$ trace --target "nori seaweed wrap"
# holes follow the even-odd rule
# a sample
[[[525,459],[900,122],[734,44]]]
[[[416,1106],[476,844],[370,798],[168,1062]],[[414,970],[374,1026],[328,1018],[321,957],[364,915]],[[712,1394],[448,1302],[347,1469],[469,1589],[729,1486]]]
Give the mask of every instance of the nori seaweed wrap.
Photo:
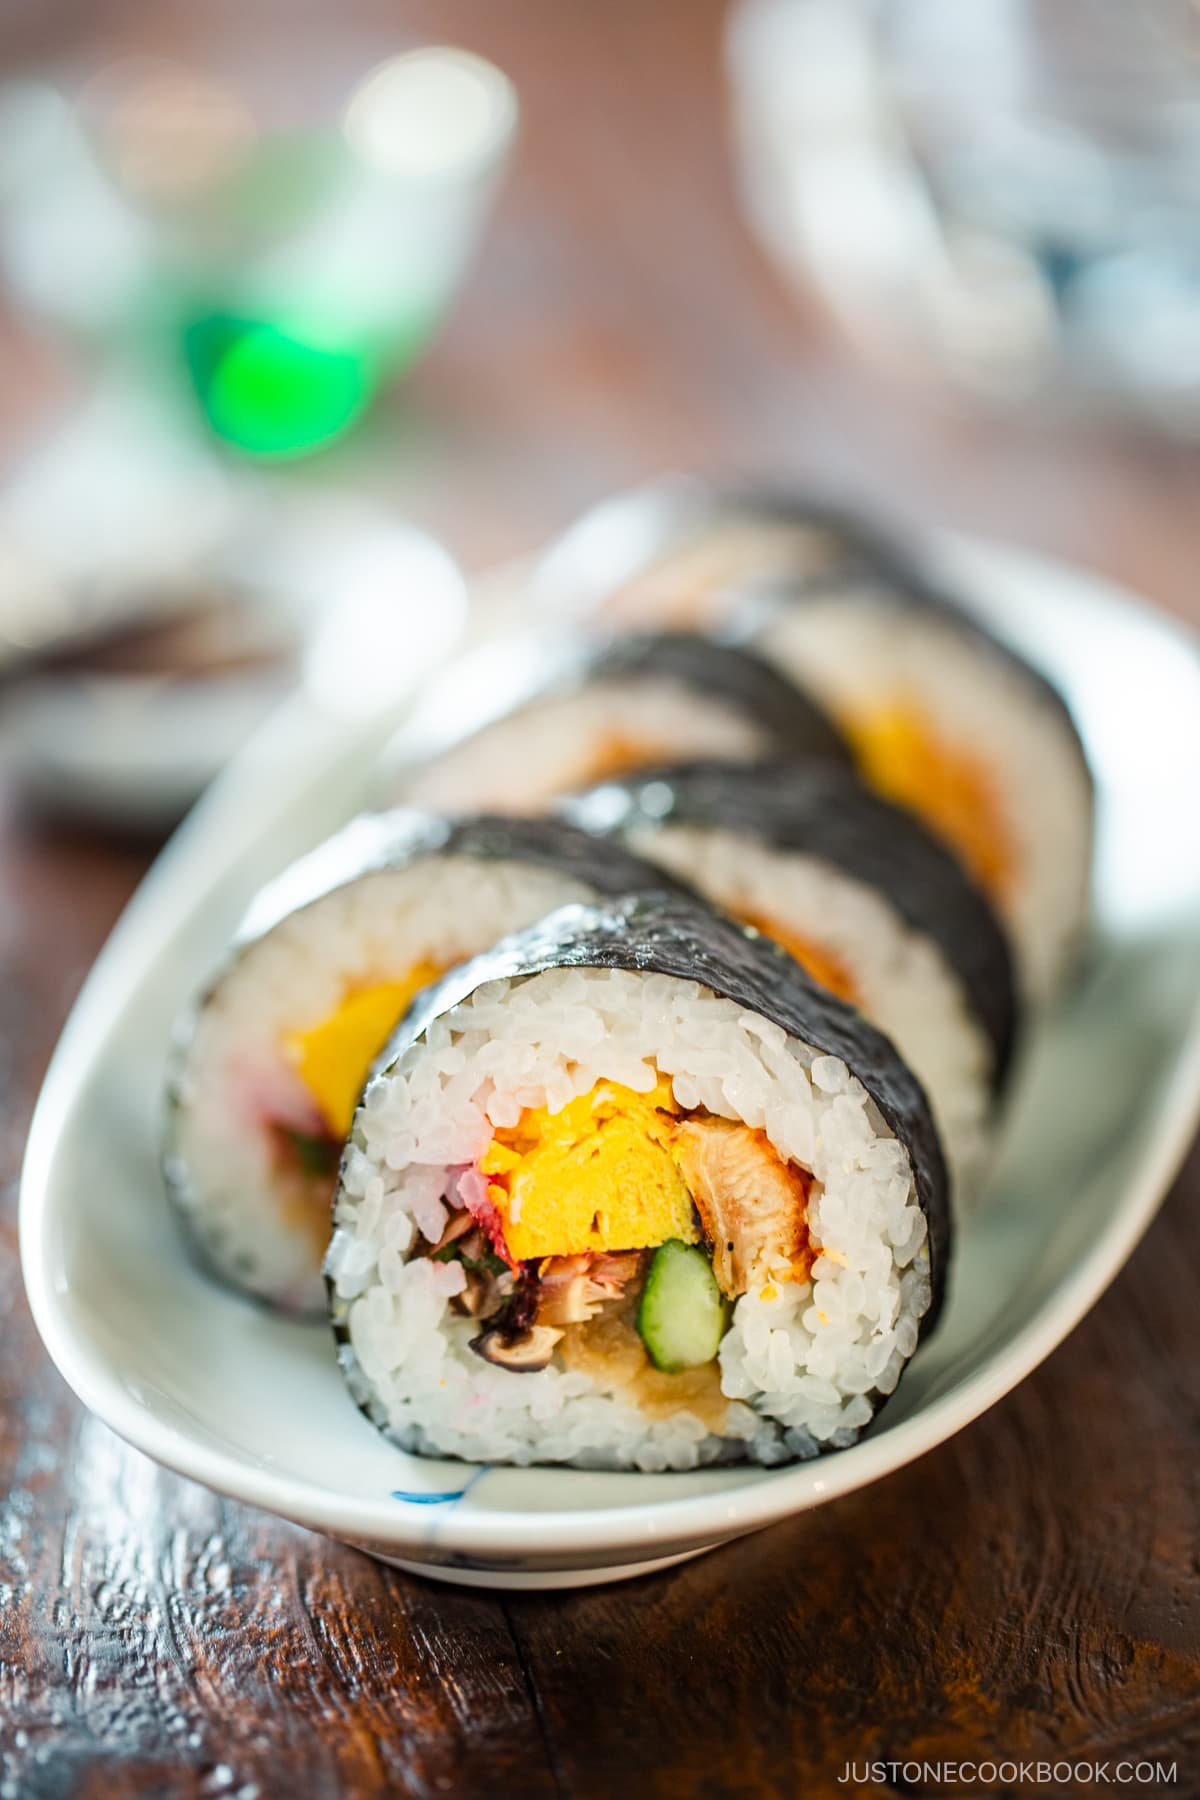
[[[565,903],[608,897],[672,883],[672,877],[560,821],[479,817],[455,822],[402,808],[360,818],[273,880],[252,905],[229,959],[181,1022],[168,1076],[168,1126],[164,1165],[168,1193],[192,1243],[210,1268],[229,1284],[289,1312],[319,1314],[325,1307],[319,1264],[329,1241],[331,1195],[340,1152],[369,1064],[416,993],[451,966]]]
[[[995,905],[1015,946],[1021,989],[1035,1003],[1049,999],[1072,964],[1086,928],[1095,801],[1084,747],[1065,700],[1051,681],[983,620],[930,551],[835,500],[763,486],[675,480],[623,495],[588,514],[545,557],[535,586],[560,612],[574,605],[604,631],[623,620],[720,630],[752,644],[823,703],[849,742],[863,777],[886,797],[914,812],[955,852]]]
[[[893,1388],[941,1302],[951,1235],[946,1172],[924,1092],[890,1042],[857,1011],[816,983],[780,948],[684,895],[662,894],[564,909],[462,966],[426,992],[401,1022],[359,1104],[342,1167],[327,1274],[343,1369],[355,1399],[404,1448],[483,1461],[538,1461],[664,1469],[741,1456],[772,1463],[852,1444]]]
[[[852,759],[846,741],[809,695],[746,644],[723,643],[686,631],[622,637],[598,644],[575,643],[541,659],[542,676],[533,691],[523,687],[511,708],[496,707],[478,728],[449,732],[437,721],[460,718],[464,710],[451,692],[437,693],[422,711],[420,726],[404,733],[405,754],[389,790],[395,797],[443,811],[535,812],[565,791],[645,766],[703,755],[742,762],[768,755],[813,756],[848,765]]]
[[[998,1097],[1010,1065],[1018,1013],[1008,942],[987,901],[951,854],[909,814],[880,799],[849,771],[826,764],[778,761],[737,767],[711,763],[670,766],[563,801],[562,814],[585,829],[619,835],[631,848],[698,887],[708,899],[782,943],[815,975],[855,1002],[894,1040],[926,1084],[960,1186],[971,1187],[986,1164]]]

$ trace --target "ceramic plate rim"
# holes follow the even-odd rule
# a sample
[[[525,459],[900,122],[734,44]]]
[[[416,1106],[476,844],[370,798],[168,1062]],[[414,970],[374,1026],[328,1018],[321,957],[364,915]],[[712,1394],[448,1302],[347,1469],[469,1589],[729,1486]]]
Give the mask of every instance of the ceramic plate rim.
[[[993,1350],[973,1375],[896,1426],[835,1456],[771,1471],[745,1487],[621,1506],[542,1512],[438,1509],[438,1554],[619,1553],[643,1549],[652,1557],[663,1545],[731,1538],[853,1491],[899,1469],[967,1426],[1026,1378],[1068,1336],[1119,1273],[1156,1214],[1200,1119],[1200,993],[1175,1065],[1158,1105],[1152,1147],[1104,1230],[1030,1320]],[[181,839],[173,837],[123,914],[77,998],[50,1064],[35,1108],[20,1184],[19,1217],[21,1264],[34,1321],[50,1357],[82,1403],[129,1443],[164,1466],[231,1497],[339,1537],[375,1540],[389,1549],[429,1550],[428,1532],[393,1501],[339,1496],[299,1478],[250,1465],[234,1452],[208,1447],[140,1405],[111,1367],[91,1360],[91,1346],[77,1340],[53,1286],[46,1234],[52,1202],[51,1178],[55,1145],[92,1063],[94,1040],[103,1038],[126,938],[158,896],[161,875],[173,867]],[[1100,576],[1009,546],[946,538],[952,552],[1014,572],[1056,574],[1088,583],[1099,606],[1143,613],[1159,628],[1190,642],[1186,628]]]

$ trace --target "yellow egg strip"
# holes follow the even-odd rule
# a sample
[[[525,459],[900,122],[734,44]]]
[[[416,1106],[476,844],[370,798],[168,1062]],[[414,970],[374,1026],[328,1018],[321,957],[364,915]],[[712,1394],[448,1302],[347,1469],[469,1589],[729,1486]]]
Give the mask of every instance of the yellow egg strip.
[[[527,1109],[516,1127],[498,1130],[478,1166],[490,1178],[489,1195],[501,1218],[508,1250],[517,1261],[614,1249],[629,1250],[655,1246],[673,1237],[692,1243],[699,1239],[690,1195],[670,1152],[675,1110],[669,1082],[663,1077],[652,1092],[645,1095],[606,1081],[553,1114],[545,1109]]]
[[[912,811],[957,852],[970,873],[991,896],[1001,899],[1010,892],[1017,873],[1017,856],[994,777],[974,749],[943,736],[915,701],[902,697],[859,711],[849,711],[840,719],[857,756],[864,778],[881,794]]]
[[[359,1097],[374,1059],[382,1050],[395,1026],[417,993],[441,975],[442,967],[424,959],[412,966],[403,978],[351,991],[331,1016],[305,1032],[294,1033],[285,1040],[285,1052],[313,1098],[330,1130],[340,1139],[348,1134]]]
[[[741,923],[752,927],[787,951],[815,981],[840,998],[852,1004],[858,1005],[858,996],[854,979],[836,954],[812,939],[788,928],[762,914],[739,909],[736,914]]]

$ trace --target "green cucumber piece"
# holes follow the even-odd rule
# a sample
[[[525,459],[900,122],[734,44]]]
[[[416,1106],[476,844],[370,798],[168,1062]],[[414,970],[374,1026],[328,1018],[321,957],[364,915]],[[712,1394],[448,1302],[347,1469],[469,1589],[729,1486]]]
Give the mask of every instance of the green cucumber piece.
[[[430,1260],[443,1263],[459,1260],[469,1271],[486,1273],[499,1276],[508,1270],[508,1265],[490,1250],[485,1250],[480,1258],[471,1258],[464,1253],[456,1240],[431,1253]]]
[[[285,1126],[281,1128],[301,1174],[312,1177],[332,1177],[338,1173],[343,1144],[328,1135],[307,1133],[295,1128]]]
[[[728,1309],[712,1271],[710,1260],[702,1249],[673,1238],[656,1249],[646,1280],[637,1317],[637,1329],[655,1366],[665,1372],[676,1372],[708,1363],[715,1357],[728,1320]]]

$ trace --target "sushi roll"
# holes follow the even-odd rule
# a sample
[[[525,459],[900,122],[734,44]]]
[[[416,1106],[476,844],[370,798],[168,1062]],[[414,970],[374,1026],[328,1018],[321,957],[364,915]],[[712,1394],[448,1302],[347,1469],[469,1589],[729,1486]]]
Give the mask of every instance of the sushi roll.
[[[165,1172],[168,1195],[205,1264],[230,1285],[293,1314],[322,1315],[326,1305],[319,1267],[329,1239],[331,1198],[342,1148],[368,1068],[415,994],[453,965],[563,904],[617,895],[671,880],[622,851],[554,821],[467,820],[454,824],[409,809],[362,818],[273,881],[251,908],[229,960],[180,1026],[169,1075]]]
[[[521,813],[539,810],[561,793],[652,764],[706,755],[743,762],[770,754],[813,755],[849,762],[850,751],[827,717],[795,684],[748,648],[720,644],[687,632],[623,638],[587,650],[566,652],[540,691],[403,775],[393,798],[444,812],[479,810]]]
[[[825,583],[811,582],[779,590],[754,635],[756,647],[826,704],[852,745],[859,771],[878,794],[911,811],[952,850],[995,907],[1013,943],[1021,992],[1035,1006],[1049,1000],[1067,973],[1082,941],[1089,905],[1094,803],[1091,777],[1082,742],[1062,697],[1044,678],[901,560],[880,557],[872,566]]]
[[[849,741],[862,774],[882,795],[911,810],[953,849],[996,906],[1014,942],[1022,991],[1035,1004],[1046,1000],[1060,983],[1082,936],[1088,910],[1093,820],[1092,783],[1081,739],[1058,690],[947,593],[890,534],[825,501],[769,490],[709,488],[698,482],[675,482],[620,497],[591,513],[550,552],[541,571],[541,588],[558,605],[585,609],[606,629],[635,618],[644,626],[727,630],[740,619],[748,642],[822,703]]]
[[[739,767],[702,763],[649,772],[629,782],[606,784],[563,804],[564,816],[587,830],[618,834],[631,850],[689,882],[720,908],[782,945],[825,987],[862,1010],[896,1045],[926,1089],[959,1197],[969,1197],[988,1161],[999,1099],[1010,1063],[1016,1016],[1013,970],[1007,941],[987,901],[951,854],[910,815],[875,796],[851,772],[829,764],[777,762]]]
[[[326,1269],[342,1368],[354,1399],[378,1427],[405,1450],[483,1461],[680,1470],[728,1458],[778,1463],[852,1445],[894,1389],[941,1302],[950,1235],[945,1169],[923,1091],[890,1042],[774,945],[687,897],[664,894],[565,909],[477,958],[425,994],[401,1024],[360,1102],[343,1162]]]
[[[722,627],[749,587],[835,575],[858,560],[848,513],[832,505],[758,487],[712,487],[694,478],[676,477],[618,494],[594,506],[552,544],[535,569],[531,585],[536,600],[551,615],[589,619],[609,630],[713,630]]]

